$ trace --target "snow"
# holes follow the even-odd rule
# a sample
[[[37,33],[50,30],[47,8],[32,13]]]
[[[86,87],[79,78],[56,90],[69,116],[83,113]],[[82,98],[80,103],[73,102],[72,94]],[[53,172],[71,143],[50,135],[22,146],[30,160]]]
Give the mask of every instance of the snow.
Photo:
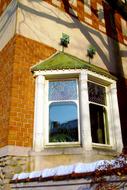
[[[109,161],[107,160],[101,160],[91,163],[80,163],[69,165],[62,165],[57,167],[44,169],[40,171],[34,171],[30,173],[27,173],[15,174],[12,179],[13,180],[19,179],[17,180],[25,179],[29,178],[29,179],[41,177],[44,178],[56,176],[61,176],[68,175],[74,173],[85,173],[94,172],[96,170],[103,170],[107,169],[108,166],[111,166],[113,168],[120,168],[122,165],[123,167],[124,161],[122,157],[121,158],[114,160]]]
[[[28,178],[30,173],[22,173],[18,175],[18,179],[20,180],[23,179],[27,179]]]
[[[41,177],[42,173],[42,171],[34,171],[30,173],[29,176],[30,179],[33,178]]]
[[[110,161],[106,160],[99,160],[98,162],[97,160],[96,169],[98,170],[102,170],[106,169],[109,165],[113,165],[112,164]]]
[[[42,171],[42,177],[44,178],[51,177],[56,175],[57,168],[52,168],[48,169],[49,168],[45,169]]]
[[[81,163],[76,164],[74,171],[76,173],[86,173],[95,171],[96,167],[96,162],[92,163],[88,164],[90,163],[87,164]]]
[[[14,180],[18,179],[18,175],[20,174],[15,174],[12,179],[13,180]]]
[[[63,166],[59,166],[57,169],[56,176],[60,176],[72,174],[74,170],[74,165],[70,165],[66,166],[62,165]]]

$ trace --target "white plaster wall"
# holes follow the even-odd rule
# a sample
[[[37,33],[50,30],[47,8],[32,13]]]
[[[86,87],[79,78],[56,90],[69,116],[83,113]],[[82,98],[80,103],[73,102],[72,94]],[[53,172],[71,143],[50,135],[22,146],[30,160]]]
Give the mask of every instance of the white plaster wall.
[[[17,1],[15,0],[13,0],[9,5],[2,15],[1,14],[0,21],[0,49],[1,51],[4,47],[14,35],[16,30],[15,27],[16,29],[16,17]]]
[[[115,56],[115,52],[112,50],[113,44],[113,40],[105,35],[99,32],[94,29],[94,30],[87,25],[78,21],[78,20],[70,16],[58,9],[47,3],[43,1],[35,1],[19,0],[18,18],[17,33],[27,37],[49,45],[57,49],[57,50],[61,50],[61,46],[59,44],[62,33],[63,32],[70,36],[70,42],[69,46],[64,50],[67,52],[87,61],[88,61],[87,53],[87,49],[90,43],[96,48],[97,52],[93,60],[92,59],[92,64],[94,64],[115,73],[118,70],[117,65],[117,60]]]

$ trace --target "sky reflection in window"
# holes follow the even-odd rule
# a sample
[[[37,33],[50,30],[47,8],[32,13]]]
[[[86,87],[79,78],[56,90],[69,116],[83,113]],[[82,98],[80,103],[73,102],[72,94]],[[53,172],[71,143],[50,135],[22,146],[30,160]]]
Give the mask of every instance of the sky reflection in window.
[[[52,103],[50,106],[49,116],[50,128],[49,141],[52,142],[71,142],[78,141],[78,127],[77,110],[77,106],[75,103],[71,102],[64,102],[60,103],[56,102],[58,103]]]

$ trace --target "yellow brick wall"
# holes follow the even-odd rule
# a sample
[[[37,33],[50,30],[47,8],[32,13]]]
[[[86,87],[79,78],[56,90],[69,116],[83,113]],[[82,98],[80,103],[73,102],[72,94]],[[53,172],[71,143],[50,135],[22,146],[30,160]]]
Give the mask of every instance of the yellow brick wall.
[[[34,109],[34,80],[30,70],[30,67],[35,64],[40,60],[42,60],[48,57],[54,53],[55,51],[54,49],[47,46],[43,44],[41,44],[32,40],[16,34],[15,39],[15,49],[13,67],[13,76],[11,90],[10,114],[9,123],[9,131],[8,144],[11,145],[23,146],[25,147],[32,146],[33,129]]]
[[[3,146],[7,145],[8,128],[9,122],[10,107],[11,97],[12,82],[13,70],[13,61],[14,51],[15,39],[13,38],[0,53],[0,147]]]

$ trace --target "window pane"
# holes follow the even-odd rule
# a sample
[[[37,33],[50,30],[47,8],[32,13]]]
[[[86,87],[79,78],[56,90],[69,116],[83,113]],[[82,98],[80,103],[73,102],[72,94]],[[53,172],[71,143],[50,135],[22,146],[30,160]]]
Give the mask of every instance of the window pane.
[[[88,82],[88,87],[89,101],[101,104],[106,105],[106,98],[105,93],[106,95],[105,88],[105,87],[98,85],[94,83]]]
[[[74,142],[78,141],[78,125],[77,110],[77,106],[75,103],[71,102],[64,102],[60,103],[52,103],[49,108],[49,123],[50,127],[49,136],[49,142]]]
[[[58,100],[76,100],[77,98],[77,83],[76,85],[77,81],[75,80],[69,80],[67,81],[50,81],[49,84],[49,101]]]
[[[91,126],[92,142],[97,143],[105,144],[109,144],[108,133],[107,126],[107,122],[106,111],[104,107],[102,106],[97,105],[93,104],[90,104],[90,116]]]

